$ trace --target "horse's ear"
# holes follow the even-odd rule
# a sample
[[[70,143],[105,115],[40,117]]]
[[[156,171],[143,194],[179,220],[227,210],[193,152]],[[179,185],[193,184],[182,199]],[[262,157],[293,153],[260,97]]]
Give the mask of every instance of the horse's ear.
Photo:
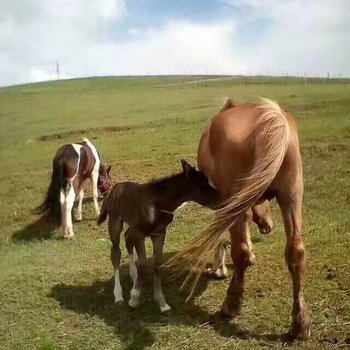
[[[182,164],[183,171],[186,177],[189,177],[190,173],[192,169],[191,165],[186,161],[183,158],[181,161],[181,166]]]
[[[112,166],[108,166],[108,168],[106,170],[107,174],[111,174],[110,173]]]

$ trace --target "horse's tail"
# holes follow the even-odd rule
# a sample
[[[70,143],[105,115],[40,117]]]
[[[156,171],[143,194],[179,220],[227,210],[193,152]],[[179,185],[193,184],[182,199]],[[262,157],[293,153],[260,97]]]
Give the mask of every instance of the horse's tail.
[[[166,265],[177,269],[190,266],[192,267],[182,286],[183,286],[193,279],[192,287],[188,299],[191,297],[201,274],[217,248],[221,243],[223,234],[234,224],[238,221],[250,207],[254,205],[272,182],[281,166],[285,155],[289,140],[289,128],[288,123],[282,111],[277,103],[266,99],[262,99],[262,103],[256,107],[260,112],[255,130],[256,140],[255,162],[252,168],[246,177],[241,180],[241,189],[225,202],[223,207],[216,211],[217,216],[214,222],[204,231],[199,235],[193,238],[187,248],[186,248],[167,261]]]
[[[33,211],[34,214],[45,215],[56,224],[60,223],[61,216],[60,199],[60,192],[63,187],[64,178],[63,169],[63,163],[55,158],[53,161],[53,169],[51,179],[44,201],[37,207]]]
[[[103,201],[100,212],[99,216],[97,220],[97,225],[101,225],[107,218],[108,214],[107,205],[106,201],[108,200],[108,196],[104,198]]]

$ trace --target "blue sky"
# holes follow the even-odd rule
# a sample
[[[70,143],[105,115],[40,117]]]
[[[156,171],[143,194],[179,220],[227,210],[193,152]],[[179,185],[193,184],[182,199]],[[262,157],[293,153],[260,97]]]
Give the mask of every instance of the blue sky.
[[[350,76],[350,0],[160,0],[0,0],[0,85],[56,79],[55,63],[59,60],[61,77],[66,78],[107,75],[154,74],[280,74],[325,76],[329,70],[333,76]]]

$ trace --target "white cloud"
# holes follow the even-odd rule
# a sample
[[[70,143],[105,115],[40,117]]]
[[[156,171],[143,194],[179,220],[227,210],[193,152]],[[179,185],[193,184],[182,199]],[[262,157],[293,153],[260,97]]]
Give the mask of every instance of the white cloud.
[[[243,69],[244,65],[236,60],[231,43],[235,30],[234,25],[230,23],[214,24],[196,24],[186,21],[173,21],[159,28],[149,28],[145,30],[133,30],[131,39],[122,43],[106,45],[99,45],[90,49],[88,55],[92,62],[102,62],[104,58],[109,56],[114,64],[105,66],[105,74],[112,71],[116,74],[185,74],[218,73],[234,74]]]
[[[84,66],[84,51],[90,46],[97,42],[105,41],[108,28],[127,12],[124,0],[10,0],[0,0],[0,85],[32,81],[45,76],[54,77],[56,60],[66,60],[74,62],[80,59],[80,65]],[[33,73],[42,71],[41,74]]]
[[[342,74],[350,77],[350,67],[348,63],[348,58],[350,54],[350,2],[346,0],[240,0],[226,0],[225,2],[235,6],[246,7],[249,17],[269,19],[270,23],[269,33],[259,39],[259,43],[243,51],[245,61],[253,70],[273,74],[289,72],[291,74],[300,74],[325,75],[328,70],[335,75]]]
[[[254,74],[259,72],[272,74],[289,73],[325,74],[328,69],[332,74],[340,73],[350,77],[350,67],[347,62],[350,52],[350,3],[346,0],[221,0],[232,5],[232,17],[229,12],[225,19],[202,22],[169,18],[167,22],[157,26],[137,27],[129,29],[127,39],[115,39],[120,19],[125,19],[124,23],[134,15],[128,12],[126,0],[0,0],[0,85],[51,79],[56,77],[56,59],[60,62],[61,76],[71,77],[103,75],[140,74]],[[246,44],[244,31],[247,25],[254,23],[263,18],[269,26],[263,32],[256,26],[256,39]],[[139,6],[148,6],[146,1]]]

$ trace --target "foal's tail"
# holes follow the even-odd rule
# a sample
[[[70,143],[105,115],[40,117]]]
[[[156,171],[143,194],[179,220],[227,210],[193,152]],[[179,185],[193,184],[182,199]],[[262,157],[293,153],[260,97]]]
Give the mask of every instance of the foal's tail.
[[[108,214],[107,206],[106,202],[108,197],[105,197],[104,199],[101,207],[100,214],[97,220],[97,225],[101,225],[107,218]]]
[[[60,224],[61,215],[60,200],[60,192],[63,187],[64,178],[63,177],[63,165],[61,161],[54,159],[53,162],[53,169],[51,179],[44,201],[37,207],[32,211],[35,214],[43,215],[47,215],[48,219],[56,224]]]
[[[193,238],[188,246],[166,262],[166,266],[172,267],[176,269],[181,269],[185,267],[191,266],[191,269],[182,286],[186,285],[192,279],[192,287],[188,299],[191,297],[201,274],[217,248],[221,243],[223,234],[244,215],[247,210],[256,203],[256,202],[267,189],[275,177],[282,164],[285,155],[289,140],[289,130],[288,123],[283,113],[277,103],[263,98],[261,105],[255,107],[260,111],[255,131],[256,141],[255,162],[247,177],[241,180],[241,186],[240,190],[227,200],[224,207],[216,211],[216,220],[204,231],[199,235]]]

